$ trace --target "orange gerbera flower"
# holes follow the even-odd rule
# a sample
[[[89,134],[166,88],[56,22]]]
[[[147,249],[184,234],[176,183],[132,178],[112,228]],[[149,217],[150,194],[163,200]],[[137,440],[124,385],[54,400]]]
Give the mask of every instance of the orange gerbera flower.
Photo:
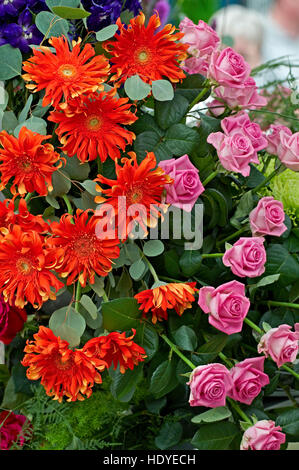
[[[139,165],[138,165],[134,151],[129,153],[130,158],[121,158],[122,167],[115,162],[116,170],[117,180],[112,180],[100,175],[94,180],[110,187],[109,189],[104,189],[97,184],[96,189],[107,196],[107,199],[99,196],[95,197],[95,201],[100,203],[104,202],[112,207],[117,218],[119,236],[122,240],[127,238],[133,227],[132,226],[135,222],[139,223],[146,234],[147,231],[146,226],[155,225],[161,213],[155,205],[160,204],[163,191],[166,184],[170,184],[174,181],[158,166],[155,170],[156,164],[156,159],[153,152],[149,152]],[[136,217],[135,211],[129,212],[130,205],[133,209],[135,204],[139,204],[140,212]],[[161,204],[161,209],[165,211],[168,205]]]
[[[13,225],[10,231],[1,239],[0,246],[0,293],[2,293],[5,301],[12,305],[22,308],[29,302],[36,308],[41,306],[47,299],[56,300],[55,292],[64,286],[51,271],[59,262],[60,252],[55,253],[55,258],[45,250],[44,238],[34,231],[24,232],[22,228],[17,225]]]
[[[52,184],[52,176],[53,172],[60,168],[64,159],[62,159],[58,153],[54,151],[54,147],[50,143],[42,144],[43,141],[52,137],[49,135],[46,136],[33,132],[25,127],[21,127],[18,138],[8,134],[4,129],[0,134],[0,143],[3,148],[0,148],[0,165],[1,179],[0,190],[4,189],[10,179],[14,179],[10,190],[12,194],[16,194],[17,192],[23,196],[28,192],[36,192],[43,196],[53,189]],[[53,166],[58,162],[58,166]]]
[[[93,362],[93,358],[99,358],[105,361],[109,368],[113,363],[115,371],[118,365],[121,373],[125,373],[127,369],[132,369],[147,357],[144,349],[133,341],[132,340],[136,334],[136,330],[132,328],[133,335],[126,338],[126,333],[111,332],[106,336],[102,336],[91,339],[83,346],[83,351]]]
[[[23,75],[23,79],[28,82],[32,81],[36,83],[26,85],[28,89],[37,92],[44,89],[45,93],[42,104],[45,106],[51,104],[56,108],[63,96],[66,101],[83,93],[103,89],[103,83],[107,80],[110,66],[108,60],[102,55],[95,56],[94,48],[90,44],[86,44],[82,50],[80,50],[81,38],[76,42],[72,41],[73,49],[70,51],[67,40],[65,36],[53,37],[49,39],[49,43],[55,48],[56,53],[51,52],[50,48],[42,46],[33,50],[33,56],[23,63],[23,70],[28,73]]]
[[[120,149],[124,150],[127,144],[131,144],[136,135],[122,126],[131,124],[138,119],[130,110],[131,105],[128,101],[128,98],[119,98],[114,97],[115,89],[108,92],[96,93],[82,96],[76,99],[70,100],[67,106],[61,106],[55,111],[50,114],[49,120],[59,124],[56,132],[60,141],[63,145],[62,150],[71,157],[76,154],[81,162],[97,159],[98,155],[103,163],[109,155],[113,159],[119,158],[120,154]]]
[[[34,215],[29,213],[25,199],[19,199],[18,212],[19,213],[15,213],[15,203],[14,199],[5,199],[4,201],[0,201],[0,232],[4,233],[4,234],[8,233],[8,228],[12,225],[19,225],[24,231],[28,231],[33,230],[39,233],[46,233],[49,229],[48,223],[44,221],[41,215]]]
[[[62,402],[63,396],[68,397],[67,401],[83,400],[92,394],[92,388],[95,383],[102,383],[100,372],[102,372],[108,365],[102,360],[98,359],[94,359],[92,363],[86,355],[80,350],[71,350],[67,341],[55,336],[53,332],[48,328],[40,326],[38,333],[34,334],[34,341],[27,341],[24,351],[26,353],[21,363],[23,366],[28,367],[26,374],[29,380],[35,380],[41,379],[41,383],[44,387],[48,396],[53,396],[53,399]]]
[[[93,215],[88,219],[89,213],[94,211],[88,210],[84,211],[77,209],[75,216],[68,214],[64,214],[61,218],[59,222],[52,222],[51,227],[52,237],[47,238],[47,245],[54,253],[57,249],[63,251],[63,262],[56,269],[57,273],[62,277],[67,278],[67,286],[78,280],[83,288],[88,280],[93,285],[95,278],[95,273],[101,276],[105,276],[112,270],[112,259],[118,258],[119,254],[119,241],[112,232],[106,232],[106,238],[98,238],[96,234],[96,228],[99,218]]]
[[[127,78],[137,74],[143,80],[149,83],[166,77],[172,82],[178,82],[186,76],[179,65],[179,61],[186,59],[188,46],[178,42],[183,36],[182,32],[173,34],[176,28],[169,24],[159,31],[160,22],[159,15],[155,14],[150,18],[147,26],[145,26],[145,15],[141,12],[138,16],[130,20],[129,26],[122,24],[120,18],[116,22],[119,28],[113,39],[104,43],[103,48],[111,54],[110,61],[112,63],[111,72],[116,74],[109,79],[120,83],[125,82]]]
[[[163,284],[157,287],[140,292],[134,296],[140,305],[140,310],[143,310],[143,315],[146,319],[149,310],[152,314],[152,322],[155,323],[158,321],[167,320],[168,316],[168,310],[174,309],[180,317],[186,309],[191,308],[191,304],[194,300],[194,294],[198,289],[195,288],[196,282],[188,282],[186,283],[175,283]]]

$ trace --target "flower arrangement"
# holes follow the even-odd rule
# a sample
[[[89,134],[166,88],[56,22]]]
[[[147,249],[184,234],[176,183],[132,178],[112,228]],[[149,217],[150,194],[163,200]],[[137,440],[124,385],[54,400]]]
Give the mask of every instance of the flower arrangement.
[[[0,446],[2,450],[60,448],[81,449],[119,446],[119,436],[123,436],[123,446],[131,446],[125,439],[127,426],[145,430],[146,442],[140,437],[134,448],[170,449],[179,444],[202,450],[278,450],[299,439],[298,388],[299,235],[296,220],[297,207],[284,207],[285,194],[277,191],[278,181],[286,174],[295,175],[299,168],[299,140],[295,125],[271,122],[266,128],[256,116],[257,111],[269,113],[267,93],[259,93],[250,65],[231,47],[226,47],[213,29],[201,19],[196,25],[186,17],[178,27],[161,23],[157,10],[146,17],[139,1],[93,2],[72,0],[29,3],[21,0],[0,4],[5,16],[1,29],[0,55],[3,65],[0,78],[4,81],[0,139],[0,270],[0,340],[5,350],[0,367]],[[85,416],[95,416],[88,440],[75,416]],[[29,28],[20,43],[13,30]],[[49,422],[41,409],[53,410],[53,423]],[[53,437],[52,424],[62,437],[59,445]],[[18,26],[11,21],[22,8]]]

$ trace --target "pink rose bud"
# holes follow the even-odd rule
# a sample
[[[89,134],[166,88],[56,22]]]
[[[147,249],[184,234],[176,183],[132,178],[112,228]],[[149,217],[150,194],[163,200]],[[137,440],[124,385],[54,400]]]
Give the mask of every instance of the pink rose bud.
[[[291,325],[283,324],[276,328],[272,328],[266,333],[261,338],[257,348],[259,353],[262,353],[266,355],[266,357],[270,357],[274,360],[278,367],[288,362],[293,363],[296,359],[298,352],[299,328],[299,323],[295,323],[295,332],[291,331]]]
[[[229,108],[233,109],[240,106],[243,109],[258,109],[262,107],[267,105],[267,99],[258,93],[258,88],[255,81],[251,76],[244,82],[242,87],[238,87],[222,86],[216,88],[214,92],[217,98],[223,99]]]
[[[189,212],[191,211],[200,194],[205,190],[200,180],[197,168],[190,162],[188,154],[176,159],[174,158],[168,160],[164,160],[159,163],[159,165],[174,181],[170,188],[166,187],[166,203],[177,207]]]
[[[268,375],[264,373],[264,363],[265,357],[248,358],[237,364],[230,370],[230,374],[233,381],[233,386],[228,395],[236,401],[250,405],[254,399],[258,396],[261,391],[261,388],[270,383]]]
[[[234,275],[241,277],[249,277],[251,278],[260,276],[265,272],[266,252],[264,246],[264,238],[260,237],[241,237],[233,246],[226,251],[222,259],[224,265],[230,267]]]
[[[228,47],[220,51],[215,49],[211,56],[210,64],[207,76],[216,81],[219,85],[235,87],[242,87],[250,75],[251,69],[250,65],[244,60],[243,56],[239,54],[231,48]]]
[[[246,430],[243,436],[240,446],[240,450],[279,450],[281,445],[285,442],[286,438],[285,434],[279,431],[283,429],[279,426],[275,426],[275,422],[270,420],[262,420],[257,422],[252,426]]]
[[[285,215],[282,202],[276,200],[271,196],[261,198],[256,208],[251,212],[249,217],[251,230],[254,237],[258,236],[269,235],[276,236],[280,236],[288,229],[284,223]]]
[[[201,406],[213,408],[226,405],[226,397],[229,390],[233,385],[228,369],[224,365],[217,363],[208,364],[196,367],[192,372],[190,376],[190,381],[186,384],[190,386],[190,393],[189,402],[190,406]]]
[[[186,17],[180,22],[179,29],[185,35],[181,38],[181,42],[189,45],[188,52],[192,57],[186,60],[182,68],[189,73],[202,73],[206,75],[209,65],[211,54],[220,43],[220,39],[217,34],[208,24],[201,20],[199,20],[198,25],[194,24],[191,20]]]
[[[216,288],[210,287],[202,287],[199,292],[198,304],[205,313],[209,313],[209,317],[208,320],[210,324],[219,330],[229,335],[235,333],[242,331],[243,321],[247,314],[250,306],[250,301],[245,295],[245,285],[237,281],[231,281]]]

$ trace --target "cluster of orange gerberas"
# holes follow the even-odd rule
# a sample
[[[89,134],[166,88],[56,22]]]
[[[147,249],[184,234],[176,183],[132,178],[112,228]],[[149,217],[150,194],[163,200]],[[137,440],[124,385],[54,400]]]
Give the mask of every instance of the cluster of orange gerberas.
[[[169,25],[158,31],[160,24],[158,16],[153,14],[146,27],[144,15],[140,13],[128,26],[117,22],[119,28],[114,38],[103,45],[109,54],[109,60],[103,55],[95,55],[95,50],[91,44],[82,45],[81,39],[73,41],[71,50],[65,37],[49,39],[51,47],[40,46],[23,65],[28,89],[34,92],[44,91],[43,106],[53,106],[48,119],[56,124],[55,131],[61,144],[60,149],[70,157],[76,155],[82,163],[99,158],[103,163],[109,155],[115,162],[117,180],[110,180],[99,174],[96,181],[107,188],[97,187],[102,195],[95,199],[98,203],[107,202],[114,208],[117,223],[126,228],[116,237],[106,229],[106,238],[96,236],[96,226],[102,216],[91,210],[83,211],[78,209],[74,215],[64,214],[58,222],[46,222],[41,215],[30,215],[24,196],[36,192],[40,197],[52,190],[52,175],[64,164],[64,159],[48,141],[52,136],[39,134],[23,127],[16,138],[5,131],[0,132],[0,189],[9,188],[13,197],[0,203],[0,292],[8,303],[22,308],[28,304],[39,309],[49,299],[54,300],[59,289],[64,286],[63,278],[68,286],[78,281],[83,288],[87,282],[93,284],[96,275],[105,276],[111,271],[113,262],[119,255],[119,239],[124,240],[128,237],[127,227],[134,217],[118,211],[118,198],[125,195],[128,205],[138,203],[146,207],[146,213],[137,218],[143,229],[159,216],[151,207],[160,202],[165,184],[171,184],[172,180],[156,163],[155,154],[149,153],[139,165],[133,152],[121,159],[122,167],[118,162],[127,145],[132,144],[135,134],[124,127],[136,121],[136,108],[128,99],[117,97],[117,89],[128,77],[137,74],[148,83],[166,77],[174,83],[185,77],[178,63],[185,58],[187,46],[177,42],[183,35],[174,32],[175,28]],[[146,352],[123,333],[114,332],[87,342],[82,349],[71,350],[68,343],[56,337],[50,329],[41,326],[33,341],[27,341],[23,365],[28,367],[27,374],[30,379],[40,379],[48,394],[59,400],[65,395],[70,400],[83,399],[91,394],[92,386],[101,381],[100,372],[111,365],[119,366],[122,373],[144,359]],[[167,318],[167,309],[175,308],[180,315],[192,304],[195,287],[188,283],[145,291],[136,297],[146,314],[152,305],[153,322]],[[105,91],[104,82],[110,82],[114,86]]]

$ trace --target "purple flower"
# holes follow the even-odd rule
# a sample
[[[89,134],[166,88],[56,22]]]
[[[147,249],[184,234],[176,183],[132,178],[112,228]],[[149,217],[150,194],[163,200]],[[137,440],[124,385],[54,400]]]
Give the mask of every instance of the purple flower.
[[[82,0],[83,7],[92,14],[87,18],[87,26],[90,31],[98,31],[103,28],[110,25],[110,24],[114,24],[119,17],[122,11],[127,9],[132,12],[136,16],[141,8],[141,0],[126,0],[123,6],[123,0]]]
[[[155,4],[154,11],[156,10],[158,13],[160,18],[161,24],[161,29],[166,24],[171,8],[169,2],[166,0],[157,0],[159,1]]]
[[[0,17],[3,21],[4,18],[11,17],[16,17],[19,15],[19,11],[27,4],[26,0],[0,0]]]
[[[2,26],[0,33],[0,44],[3,44],[7,43],[16,48],[19,48],[21,52],[26,53],[31,51],[30,44],[38,44],[43,40],[43,36],[32,22],[32,14],[27,7],[19,16],[17,23],[13,23],[7,24]]]

